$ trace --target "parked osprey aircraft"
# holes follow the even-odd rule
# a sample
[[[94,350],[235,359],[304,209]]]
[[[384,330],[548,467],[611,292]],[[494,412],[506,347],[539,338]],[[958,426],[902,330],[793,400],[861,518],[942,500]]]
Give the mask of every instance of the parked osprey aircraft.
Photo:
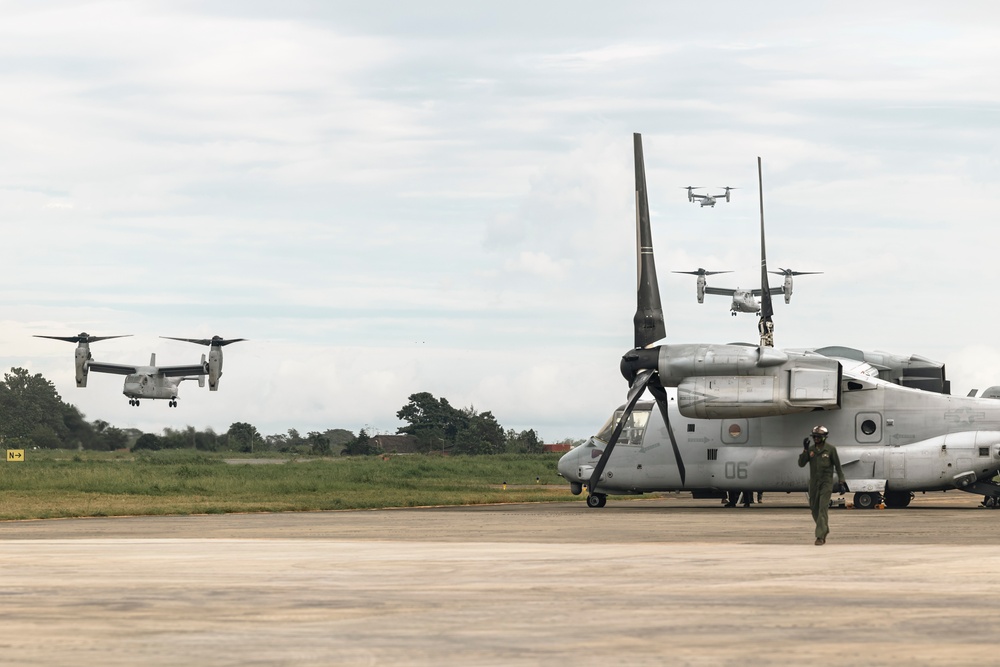
[[[245,339],[223,339],[218,336],[208,339],[166,338],[210,346],[208,360],[203,353],[200,364],[172,366],[157,366],[154,352],[148,366],[115,364],[94,360],[90,351],[89,343],[125,336],[91,336],[84,332],[74,336],[66,337],[35,335],[39,337],[77,343],[75,358],[77,387],[86,387],[89,371],[125,375],[123,394],[128,397],[130,406],[138,406],[141,399],[166,399],[169,407],[177,407],[178,389],[180,382],[187,380],[197,380],[200,387],[204,387],[206,374],[209,379],[210,391],[217,391],[222,369],[222,347]]]
[[[688,201],[691,202],[699,201],[700,207],[714,207],[718,199],[724,198],[726,202],[730,202],[730,191],[739,188],[724,186],[724,193],[713,195],[694,194],[692,190],[700,189],[704,189],[700,186],[686,186],[682,189],[687,189]]]
[[[739,312],[760,314],[761,305],[757,298],[763,295],[762,289],[719,288],[708,286],[705,276],[732,272],[730,271],[708,271],[699,268],[695,271],[673,271],[673,273],[680,273],[698,276],[696,292],[698,303],[703,303],[705,294],[729,296],[731,300],[731,315],[736,316]],[[784,275],[785,279],[782,287],[768,288],[769,295],[775,295],[784,294],[785,304],[790,303],[793,286],[793,276],[818,274],[822,272],[805,272],[782,269],[778,271],[769,271],[768,273]]]
[[[818,423],[828,427],[839,454],[856,507],[871,508],[883,501],[890,507],[906,507],[914,492],[957,489],[986,496],[987,506],[1000,499],[1000,486],[990,480],[1000,468],[1000,403],[995,398],[951,397],[943,366],[922,358],[834,347],[805,350],[783,350],[765,345],[698,343],[660,343],[667,335],[656,277],[640,134],[634,135],[638,256],[637,310],[634,319],[634,348],[625,353],[619,367],[629,386],[627,399],[594,437],[562,456],[557,469],[577,495],[587,486],[589,507],[603,507],[609,494],[638,494],[657,491],[734,491],[738,490],[804,492],[808,486],[808,470],[797,466],[800,443]],[[654,400],[638,401],[647,389]]]

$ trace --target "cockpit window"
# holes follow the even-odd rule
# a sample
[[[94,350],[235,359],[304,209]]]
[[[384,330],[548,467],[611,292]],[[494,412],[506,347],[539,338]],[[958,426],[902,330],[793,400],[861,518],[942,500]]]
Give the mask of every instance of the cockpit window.
[[[624,425],[617,444],[626,445],[641,445],[644,432],[646,428],[651,410],[638,410],[633,411]],[[594,438],[606,444],[610,439],[614,429],[625,410],[616,410]]]

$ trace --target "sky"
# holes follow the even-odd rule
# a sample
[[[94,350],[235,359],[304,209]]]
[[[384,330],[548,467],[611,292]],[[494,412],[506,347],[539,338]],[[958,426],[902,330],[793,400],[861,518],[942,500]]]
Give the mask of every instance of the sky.
[[[839,345],[930,357],[945,363],[956,395],[1000,383],[996,252],[1000,206],[1000,8],[989,2],[698,3],[565,1],[243,2],[0,2],[0,223],[5,235],[0,287],[0,365],[41,373],[88,418],[154,433],[187,426],[224,432],[235,421],[251,422],[264,434],[339,428],[393,434],[402,424],[395,415],[413,393],[424,392],[494,415],[505,428],[535,429],[546,442],[592,435],[627,395],[618,360],[631,346],[636,292],[632,132],[643,134],[654,243],[669,342],[757,342],[755,316],[731,317],[726,297],[695,298],[695,278],[670,271],[733,270],[708,282],[718,287],[754,287],[759,280],[757,157],[762,159],[768,266],[823,273],[797,278],[791,304],[775,300],[775,345],[793,348]],[[219,392],[184,382],[176,410],[159,401],[129,407],[120,376],[92,374],[87,389],[74,387],[73,345],[32,336],[79,334],[132,336],[92,344],[95,359],[115,363],[193,364],[206,349],[160,336],[247,338],[227,348]],[[741,188],[713,209],[687,203],[686,185]]]

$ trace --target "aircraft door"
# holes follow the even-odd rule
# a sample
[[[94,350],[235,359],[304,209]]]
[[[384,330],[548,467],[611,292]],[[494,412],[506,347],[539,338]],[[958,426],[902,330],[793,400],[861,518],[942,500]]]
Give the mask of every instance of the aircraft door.
[[[882,414],[875,412],[859,412],[856,416],[855,436],[857,443],[876,443],[881,442],[882,438],[883,423]]]

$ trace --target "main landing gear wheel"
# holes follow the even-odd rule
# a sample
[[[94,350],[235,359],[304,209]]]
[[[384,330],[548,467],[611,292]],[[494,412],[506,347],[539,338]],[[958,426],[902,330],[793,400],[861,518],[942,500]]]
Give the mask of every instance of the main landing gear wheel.
[[[856,508],[865,509],[872,509],[881,503],[882,499],[881,494],[877,492],[859,492],[854,495],[854,504]]]
[[[605,507],[607,500],[607,496],[604,494],[592,494],[587,496],[587,503],[588,507],[595,508]]]
[[[177,403],[175,400],[171,400],[168,402],[168,406],[172,408],[176,408],[177,407]]]
[[[887,491],[884,496],[886,506],[890,508],[904,508],[908,506],[913,498],[913,493],[906,491]]]

